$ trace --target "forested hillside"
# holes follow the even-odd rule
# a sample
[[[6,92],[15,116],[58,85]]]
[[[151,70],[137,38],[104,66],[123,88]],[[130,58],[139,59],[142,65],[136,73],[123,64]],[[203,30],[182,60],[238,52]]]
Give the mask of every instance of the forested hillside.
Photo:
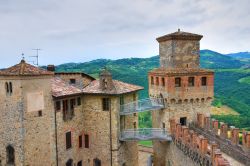
[[[233,116],[229,115],[225,116],[216,116],[216,118],[219,118],[225,121],[231,125],[235,125],[239,127],[250,127],[250,121],[246,119],[250,117],[250,69],[246,66],[250,66],[250,62],[247,55],[244,53],[244,58],[240,58],[242,53],[235,54],[225,55],[209,50],[201,50],[201,65],[203,68],[207,68],[215,70],[215,100],[213,104],[219,107],[222,105],[226,105],[232,108],[236,111],[240,113],[240,116]],[[159,56],[154,56],[150,58],[134,58],[115,60],[100,59],[89,62],[81,63],[70,63],[64,64],[57,66],[56,71],[73,71],[84,72],[93,76],[97,78],[99,73],[102,68],[106,67],[113,73],[113,78],[142,86],[146,88],[140,93],[140,98],[145,98],[148,96],[147,75],[148,71],[159,66]],[[146,122],[150,121],[149,117],[143,115],[143,117]]]

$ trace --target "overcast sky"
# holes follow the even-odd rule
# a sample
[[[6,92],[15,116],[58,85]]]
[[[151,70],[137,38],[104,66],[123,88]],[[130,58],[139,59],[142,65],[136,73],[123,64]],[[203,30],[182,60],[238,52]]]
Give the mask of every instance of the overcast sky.
[[[69,62],[84,62],[100,58],[117,59],[127,57],[149,57],[158,54],[158,44],[155,38],[162,35],[176,31],[179,28],[183,31],[201,34],[205,37],[201,40],[201,49],[211,49],[223,53],[227,53],[245,51],[249,51],[250,45],[250,17],[249,0],[141,0],[0,0],[0,68],[6,67],[18,63],[21,59],[21,54],[24,53],[27,61],[33,60],[29,56],[36,55],[32,48],[41,48],[40,57],[39,61],[41,65],[52,64],[59,64]]]

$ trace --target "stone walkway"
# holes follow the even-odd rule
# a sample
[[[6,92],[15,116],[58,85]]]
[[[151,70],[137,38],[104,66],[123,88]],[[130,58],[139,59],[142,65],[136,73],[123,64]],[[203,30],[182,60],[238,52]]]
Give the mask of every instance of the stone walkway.
[[[147,147],[145,146],[139,145],[139,166],[147,166],[147,161],[149,157],[149,156],[153,154],[153,149],[151,147]]]

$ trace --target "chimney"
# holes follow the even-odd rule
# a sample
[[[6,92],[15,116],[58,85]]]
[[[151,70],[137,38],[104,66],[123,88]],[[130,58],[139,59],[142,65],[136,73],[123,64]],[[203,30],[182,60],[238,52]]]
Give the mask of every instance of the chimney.
[[[101,89],[105,91],[109,91],[114,89],[113,81],[112,79],[112,75],[105,67],[104,71],[103,69],[99,76],[100,86]]]
[[[55,72],[55,66],[53,65],[48,65],[47,67],[47,71]]]

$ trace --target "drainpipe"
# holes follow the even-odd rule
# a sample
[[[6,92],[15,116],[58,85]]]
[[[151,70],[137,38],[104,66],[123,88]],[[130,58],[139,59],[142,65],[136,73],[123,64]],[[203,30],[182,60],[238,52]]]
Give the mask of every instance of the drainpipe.
[[[112,158],[112,122],[111,109],[111,98],[110,101],[110,107],[108,108],[110,108],[109,112],[110,116],[110,154],[111,160],[110,163],[111,161],[111,166],[112,166],[113,163]]]
[[[56,109],[54,111],[55,113],[54,114],[55,128],[55,137],[56,151],[56,166],[58,166],[58,144],[57,146],[58,142],[57,137],[58,139],[57,130],[57,122]]]

